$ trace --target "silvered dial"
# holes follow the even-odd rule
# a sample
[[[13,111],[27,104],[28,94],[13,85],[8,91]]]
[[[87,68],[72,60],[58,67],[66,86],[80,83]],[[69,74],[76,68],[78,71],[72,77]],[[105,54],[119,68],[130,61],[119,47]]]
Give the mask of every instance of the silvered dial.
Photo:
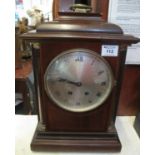
[[[45,73],[44,79],[45,89],[50,99],[54,101],[57,105],[66,110],[74,112],[83,112],[91,110],[103,104],[106,99],[110,93],[112,88],[113,82],[113,78],[110,67],[106,61],[106,60],[94,52],[86,49],[74,49],[65,52],[59,55],[54,59],[50,63]]]

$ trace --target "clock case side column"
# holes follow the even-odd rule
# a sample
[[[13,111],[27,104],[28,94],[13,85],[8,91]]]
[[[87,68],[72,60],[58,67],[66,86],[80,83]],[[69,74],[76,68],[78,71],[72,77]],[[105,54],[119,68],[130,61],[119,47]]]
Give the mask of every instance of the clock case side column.
[[[40,88],[41,84],[40,85],[41,81],[41,78],[40,80],[41,75],[40,70],[41,69],[40,64],[40,46],[37,45],[36,47],[35,43],[32,43],[32,59],[33,65],[34,79],[35,89],[36,105],[36,110],[38,117],[38,122],[39,120],[38,124],[39,128],[44,131],[45,129],[45,119],[44,121],[45,116],[44,111],[45,111],[44,109],[44,105],[42,104],[41,97],[42,93],[41,95],[41,86]],[[38,44],[37,42],[36,44]]]
[[[117,113],[119,101],[121,89],[123,76],[124,71],[125,63],[126,58],[127,50],[128,45],[124,44],[120,44],[122,45],[119,45],[119,55],[120,59],[119,57],[118,67],[117,80],[116,78],[117,83],[116,81],[115,92],[114,90],[115,94],[114,93],[115,97],[114,104],[113,106],[112,113],[113,114],[112,121],[115,122],[116,120]]]

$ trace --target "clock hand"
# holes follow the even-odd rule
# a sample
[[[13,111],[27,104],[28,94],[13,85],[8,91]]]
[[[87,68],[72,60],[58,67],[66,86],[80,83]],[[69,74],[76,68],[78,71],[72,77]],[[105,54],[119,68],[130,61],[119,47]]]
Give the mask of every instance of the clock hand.
[[[79,87],[83,85],[81,84],[83,83],[79,82],[67,81],[67,83],[72,84],[76,86],[80,86]]]
[[[61,82],[66,82],[68,80],[61,78],[59,78],[58,81]]]
[[[66,82],[70,84],[72,84],[76,86],[80,86],[78,87],[82,86],[82,83],[80,82],[76,82],[65,79],[61,78],[60,77],[59,82]]]

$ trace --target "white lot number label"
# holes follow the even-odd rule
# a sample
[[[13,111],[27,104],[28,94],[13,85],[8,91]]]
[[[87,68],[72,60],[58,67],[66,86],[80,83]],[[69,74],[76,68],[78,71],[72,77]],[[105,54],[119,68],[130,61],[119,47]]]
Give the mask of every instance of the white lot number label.
[[[102,49],[101,56],[107,56],[114,57],[118,56],[118,45],[102,45]]]

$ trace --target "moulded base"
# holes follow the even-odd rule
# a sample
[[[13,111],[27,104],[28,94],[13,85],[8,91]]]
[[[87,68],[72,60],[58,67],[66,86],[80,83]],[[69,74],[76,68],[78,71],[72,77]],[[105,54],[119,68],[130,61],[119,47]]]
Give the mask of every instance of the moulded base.
[[[74,151],[75,152],[119,152],[121,149],[121,144],[119,139],[115,128],[113,127],[114,128],[110,131],[106,132],[85,133],[87,132],[82,133],[80,132],[55,132],[41,131],[40,132],[39,127],[37,127],[31,144],[31,149],[35,151],[52,151],[59,152],[63,151],[68,152]]]

